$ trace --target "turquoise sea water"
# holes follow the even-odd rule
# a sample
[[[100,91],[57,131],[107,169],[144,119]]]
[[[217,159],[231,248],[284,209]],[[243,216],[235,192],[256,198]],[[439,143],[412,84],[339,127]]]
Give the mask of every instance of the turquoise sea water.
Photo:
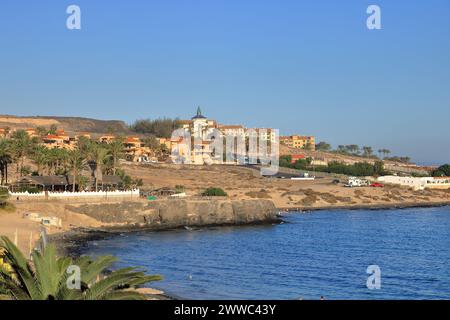
[[[322,211],[305,214],[289,214],[284,219],[286,223],[279,225],[240,227],[208,228],[190,231],[186,230],[159,232],[143,232],[127,234],[89,243],[85,253],[96,255],[114,254],[121,260],[116,266],[144,266],[152,273],[162,274],[165,280],[150,285],[182,298],[201,299],[318,299],[323,296],[327,299],[450,299],[450,207],[435,208],[420,208],[396,210],[348,210]],[[366,285],[368,275],[366,271],[369,265],[378,265],[381,270],[381,290],[369,290]]]

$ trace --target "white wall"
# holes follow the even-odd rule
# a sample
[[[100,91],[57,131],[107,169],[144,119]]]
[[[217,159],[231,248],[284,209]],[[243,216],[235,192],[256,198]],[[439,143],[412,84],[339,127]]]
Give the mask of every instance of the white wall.
[[[109,191],[87,192],[83,191],[79,192],[70,192],[66,191],[64,192],[48,192],[48,199],[69,199],[86,198],[90,198],[94,199],[96,198],[129,197],[138,198],[140,194],[139,188],[134,190],[126,191]],[[45,199],[45,192],[35,193],[30,193],[26,192],[9,192],[10,196],[16,198],[16,197],[28,199]]]
[[[429,179],[430,178],[411,177],[389,176],[382,176],[378,178],[378,181],[381,182],[392,184],[396,184],[413,188],[416,190],[420,190],[425,188],[427,179]]]

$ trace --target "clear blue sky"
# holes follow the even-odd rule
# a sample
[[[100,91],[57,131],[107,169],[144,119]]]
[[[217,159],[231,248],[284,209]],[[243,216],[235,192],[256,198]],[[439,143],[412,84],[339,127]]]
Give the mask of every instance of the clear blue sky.
[[[224,123],[280,128],[284,134],[310,134],[333,144],[355,144],[389,148],[397,155],[409,155],[421,163],[450,163],[450,0],[392,0],[388,1],[334,0],[285,1],[279,0],[128,0],[39,1],[3,0],[0,6],[0,113],[24,115],[69,115],[132,121],[137,118],[176,117],[189,118],[200,104],[207,116]],[[382,10],[382,30],[372,32],[366,28],[366,9],[369,4],[378,4]],[[80,5],[82,12],[82,31],[66,30],[66,7],[71,4]]]

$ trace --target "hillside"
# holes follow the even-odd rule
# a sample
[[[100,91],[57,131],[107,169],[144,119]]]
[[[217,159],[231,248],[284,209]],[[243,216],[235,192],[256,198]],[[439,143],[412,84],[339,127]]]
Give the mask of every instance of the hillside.
[[[23,117],[7,115],[0,115],[0,128],[9,127],[13,129],[19,129],[34,128],[38,126],[49,127],[55,124],[59,129],[63,129],[69,133],[83,132],[100,133],[114,132],[124,134],[129,132],[127,125],[123,121],[115,120],[101,120],[78,117],[39,116],[29,117]]]
[[[372,164],[379,159],[370,158],[366,158],[361,156],[357,156],[347,155],[331,152],[316,151],[312,151],[301,149],[297,149],[293,148],[280,144],[280,155],[304,154],[307,157],[309,157],[327,162],[337,161],[343,163],[350,165],[360,162],[366,162]],[[390,161],[384,161],[384,167],[392,172],[409,174],[413,173],[418,174],[428,174],[429,168],[421,167],[414,164],[407,164],[398,162]]]

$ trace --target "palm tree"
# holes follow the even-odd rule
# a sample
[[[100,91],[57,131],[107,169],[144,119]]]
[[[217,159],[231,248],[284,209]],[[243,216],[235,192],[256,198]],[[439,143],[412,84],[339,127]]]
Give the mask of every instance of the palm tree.
[[[53,173],[56,174],[66,174],[67,172],[68,157],[69,157],[68,151],[65,149],[51,149],[50,151],[49,160],[49,164],[53,169]]]
[[[111,256],[100,257],[95,260],[85,256],[75,259],[68,257],[57,257],[55,245],[51,244],[47,246],[40,252],[35,250],[32,254],[32,261],[27,261],[18,248],[6,237],[0,237],[0,246],[4,251],[5,262],[10,268],[0,267],[0,282],[1,294],[6,294],[10,299],[19,300],[144,300],[145,296],[135,291],[130,290],[149,282],[161,280],[160,275],[146,275],[142,270],[135,268],[126,268],[117,270],[105,275],[105,271],[117,260]],[[80,271],[80,284],[78,288],[71,289],[69,285],[71,283],[69,267],[76,266]]]
[[[383,150],[385,149],[378,149],[378,153],[380,157],[381,158],[382,158]]]
[[[348,153],[347,152],[346,146],[342,145],[339,145],[336,151],[339,153],[346,154],[344,153]]]
[[[391,152],[390,150],[386,149],[380,149],[377,151],[381,154],[383,154],[383,158],[386,158]]]
[[[12,138],[12,146],[13,154],[16,164],[16,173],[18,179],[22,174],[22,169],[24,165],[24,160],[30,149],[31,144],[31,140],[29,136],[26,131],[22,130],[18,130],[13,133]]]
[[[69,167],[72,173],[73,179],[73,184],[72,191],[75,192],[76,190],[76,184],[78,176],[82,171],[88,168],[87,161],[84,156],[82,152],[80,150],[76,149],[76,150],[71,151],[68,156],[68,161]]]
[[[13,162],[12,161],[11,149],[11,145],[8,140],[1,138],[0,143],[0,169],[1,181],[0,185],[3,185],[8,183],[8,165]]]
[[[43,170],[44,168],[48,163],[50,155],[50,150],[42,146],[38,146],[34,149],[33,153],[31,157],[33,161],[36,165],[37,167],[37,171],[38,175],[39,175],[43,174]]]
[[[347,145],[346,147],[349,153],[353,155],[359,155],[360,151],[360,147],[359,146],[355,144],[350,144],[352,145]]]
[[[363,146],[363,156],[366,157],[371,157],[373,155],[373,151],[372,147],[368,146]]]
[[[91,148],[89,156],[91,167],[93,171],[95,180],[95,190],[97,193],[98,189],[98,181],[102,181],[102,169],[104,164],[110,155],[109,154],[109,150],[99,145],[93,145]]]
[[[123,156],[124,152],[124,150],[123,139],[119,138],[111,142],[108,146],[109,152],[111,156],[112,160],[113,171],[113,175],[115,175],[118,164],[119,159]]]

